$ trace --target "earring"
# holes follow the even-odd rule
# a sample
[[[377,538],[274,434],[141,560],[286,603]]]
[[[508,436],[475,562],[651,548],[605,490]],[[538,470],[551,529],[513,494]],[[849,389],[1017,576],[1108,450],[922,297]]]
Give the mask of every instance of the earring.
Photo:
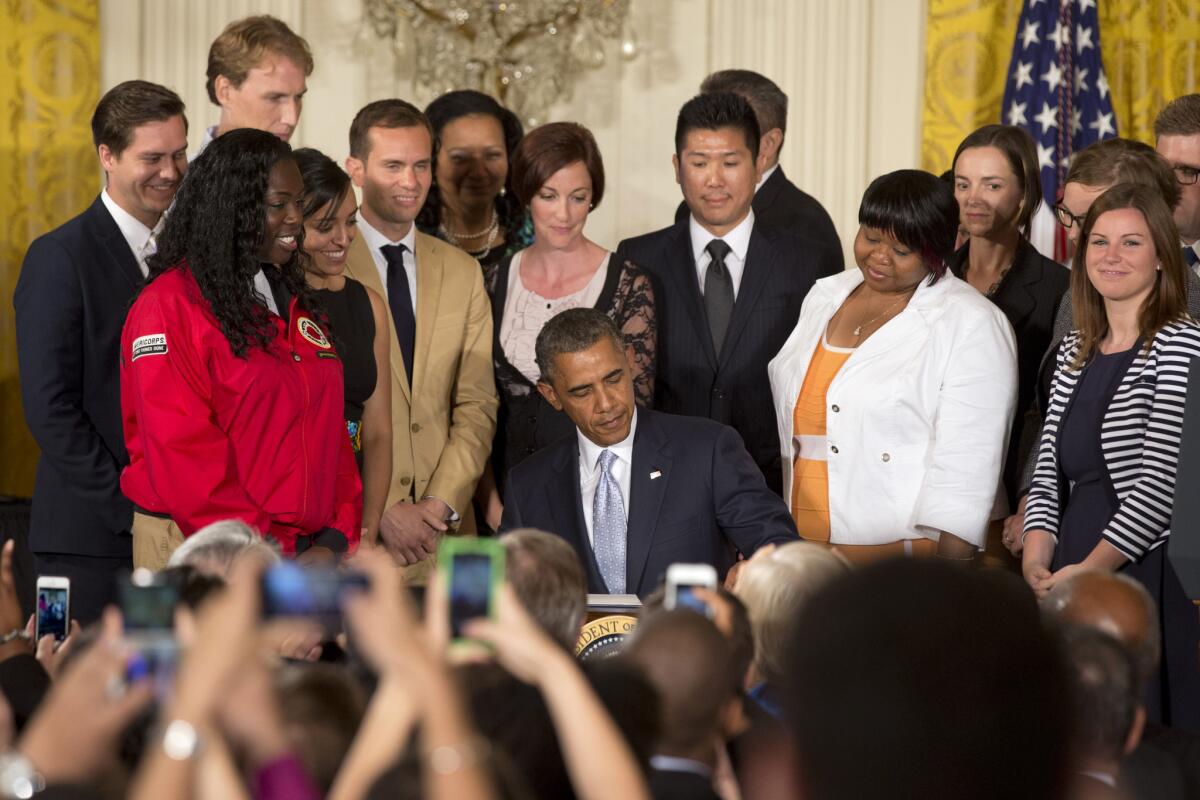
[[[499,192],[499,197],[504,197],[506,194],[506,187],[502,186]]]
[[[1155,269],[1159,271],[1162,269],[1161,262],[1159,262],[1158,264],[1157,262]]]

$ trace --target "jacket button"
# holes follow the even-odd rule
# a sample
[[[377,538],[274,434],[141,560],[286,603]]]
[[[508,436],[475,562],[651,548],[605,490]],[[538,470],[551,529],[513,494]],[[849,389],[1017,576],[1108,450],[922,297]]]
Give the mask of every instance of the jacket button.
[[[833,454],[837,454],[839,452],[837,447],[832,445],[830,449]]]
[[[411,478],[407,476],[403,476],[400,480],[401,486],[408,486],[411,482]]]
[[[292,353],[294,361],[299,362],[301,361],[301,358],[299,354],[295,353]]]
[[[882,454],[881,459],[884,462],[889,462],[890,460],[890,455],[886,452]]]
[[[832,405],[831,410],[836,413],[841,411],[837,404],[833,404],[835,405]]]
[[[420,423],[412,423],[411,428],[412,432],[419,433],[421,429]]]

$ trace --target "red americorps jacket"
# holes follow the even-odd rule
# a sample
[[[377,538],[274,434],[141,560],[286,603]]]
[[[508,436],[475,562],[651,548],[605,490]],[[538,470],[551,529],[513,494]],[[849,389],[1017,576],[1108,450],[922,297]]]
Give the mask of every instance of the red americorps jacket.
[[[269,352],[254,345],[242,359],[235,356],[190,271],[180,267],[163,273],[143,290],[131,308],[122,333],[120,375],[124,433],[131,461],[121,475],[121,491],[143,510],[170,516],[187,536],[211,522],[236,517],[277,539],[285,553],[294,553],[296,537],[330,527],[343,532],[352,551],[360,539],[361,484],[343,417],[343,367],[325,333],[292,299],[287,322],[272,314],[277,331]]]

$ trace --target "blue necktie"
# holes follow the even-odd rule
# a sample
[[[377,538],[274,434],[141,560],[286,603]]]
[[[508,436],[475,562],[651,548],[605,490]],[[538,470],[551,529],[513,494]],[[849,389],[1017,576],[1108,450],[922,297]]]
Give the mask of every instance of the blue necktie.
[[[626,542],[627,522],[620,487],[610,471],[616,456],[610,449],[600,452],[598,462],[601,472],[593,501],[593,550],[604,582],[610,594],[622,594],[626,592]]]
[[[1200,257],[1192,246],[1183,246],[1183,255],[1186,266],[1194,270],[1199,263],[1200,265]]]
[[[402,244],[385,245],[380,248],[387,263],[387,296],[408,380],[411,388],[415,342],[415,315],[406,271],[403,262],[403,254],[409,249]]]

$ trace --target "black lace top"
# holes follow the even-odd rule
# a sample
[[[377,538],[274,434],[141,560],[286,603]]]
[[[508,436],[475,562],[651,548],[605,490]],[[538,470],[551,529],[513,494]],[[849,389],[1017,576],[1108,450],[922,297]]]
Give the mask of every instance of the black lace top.
[[[512,258],[508,257],[494,265],[484,267],[484,283],[492,300],[494,328],[493,359],[500,403],[497,430],[493,448],[493,464],[498,486],[502,492],[507,471],[528,456],[560,438],[574,432],[574,427],[565,413],[556,411],[538,392],[534,384],[508,361],[499,340]],[[656,324],[653,291],[648,273],[629,261],[620,262],[610,256],[604,286],[594,307],[608,314],[621,330],[634,355],[633,376],[635,400],[639,406],[650,407],[654,394]]]

